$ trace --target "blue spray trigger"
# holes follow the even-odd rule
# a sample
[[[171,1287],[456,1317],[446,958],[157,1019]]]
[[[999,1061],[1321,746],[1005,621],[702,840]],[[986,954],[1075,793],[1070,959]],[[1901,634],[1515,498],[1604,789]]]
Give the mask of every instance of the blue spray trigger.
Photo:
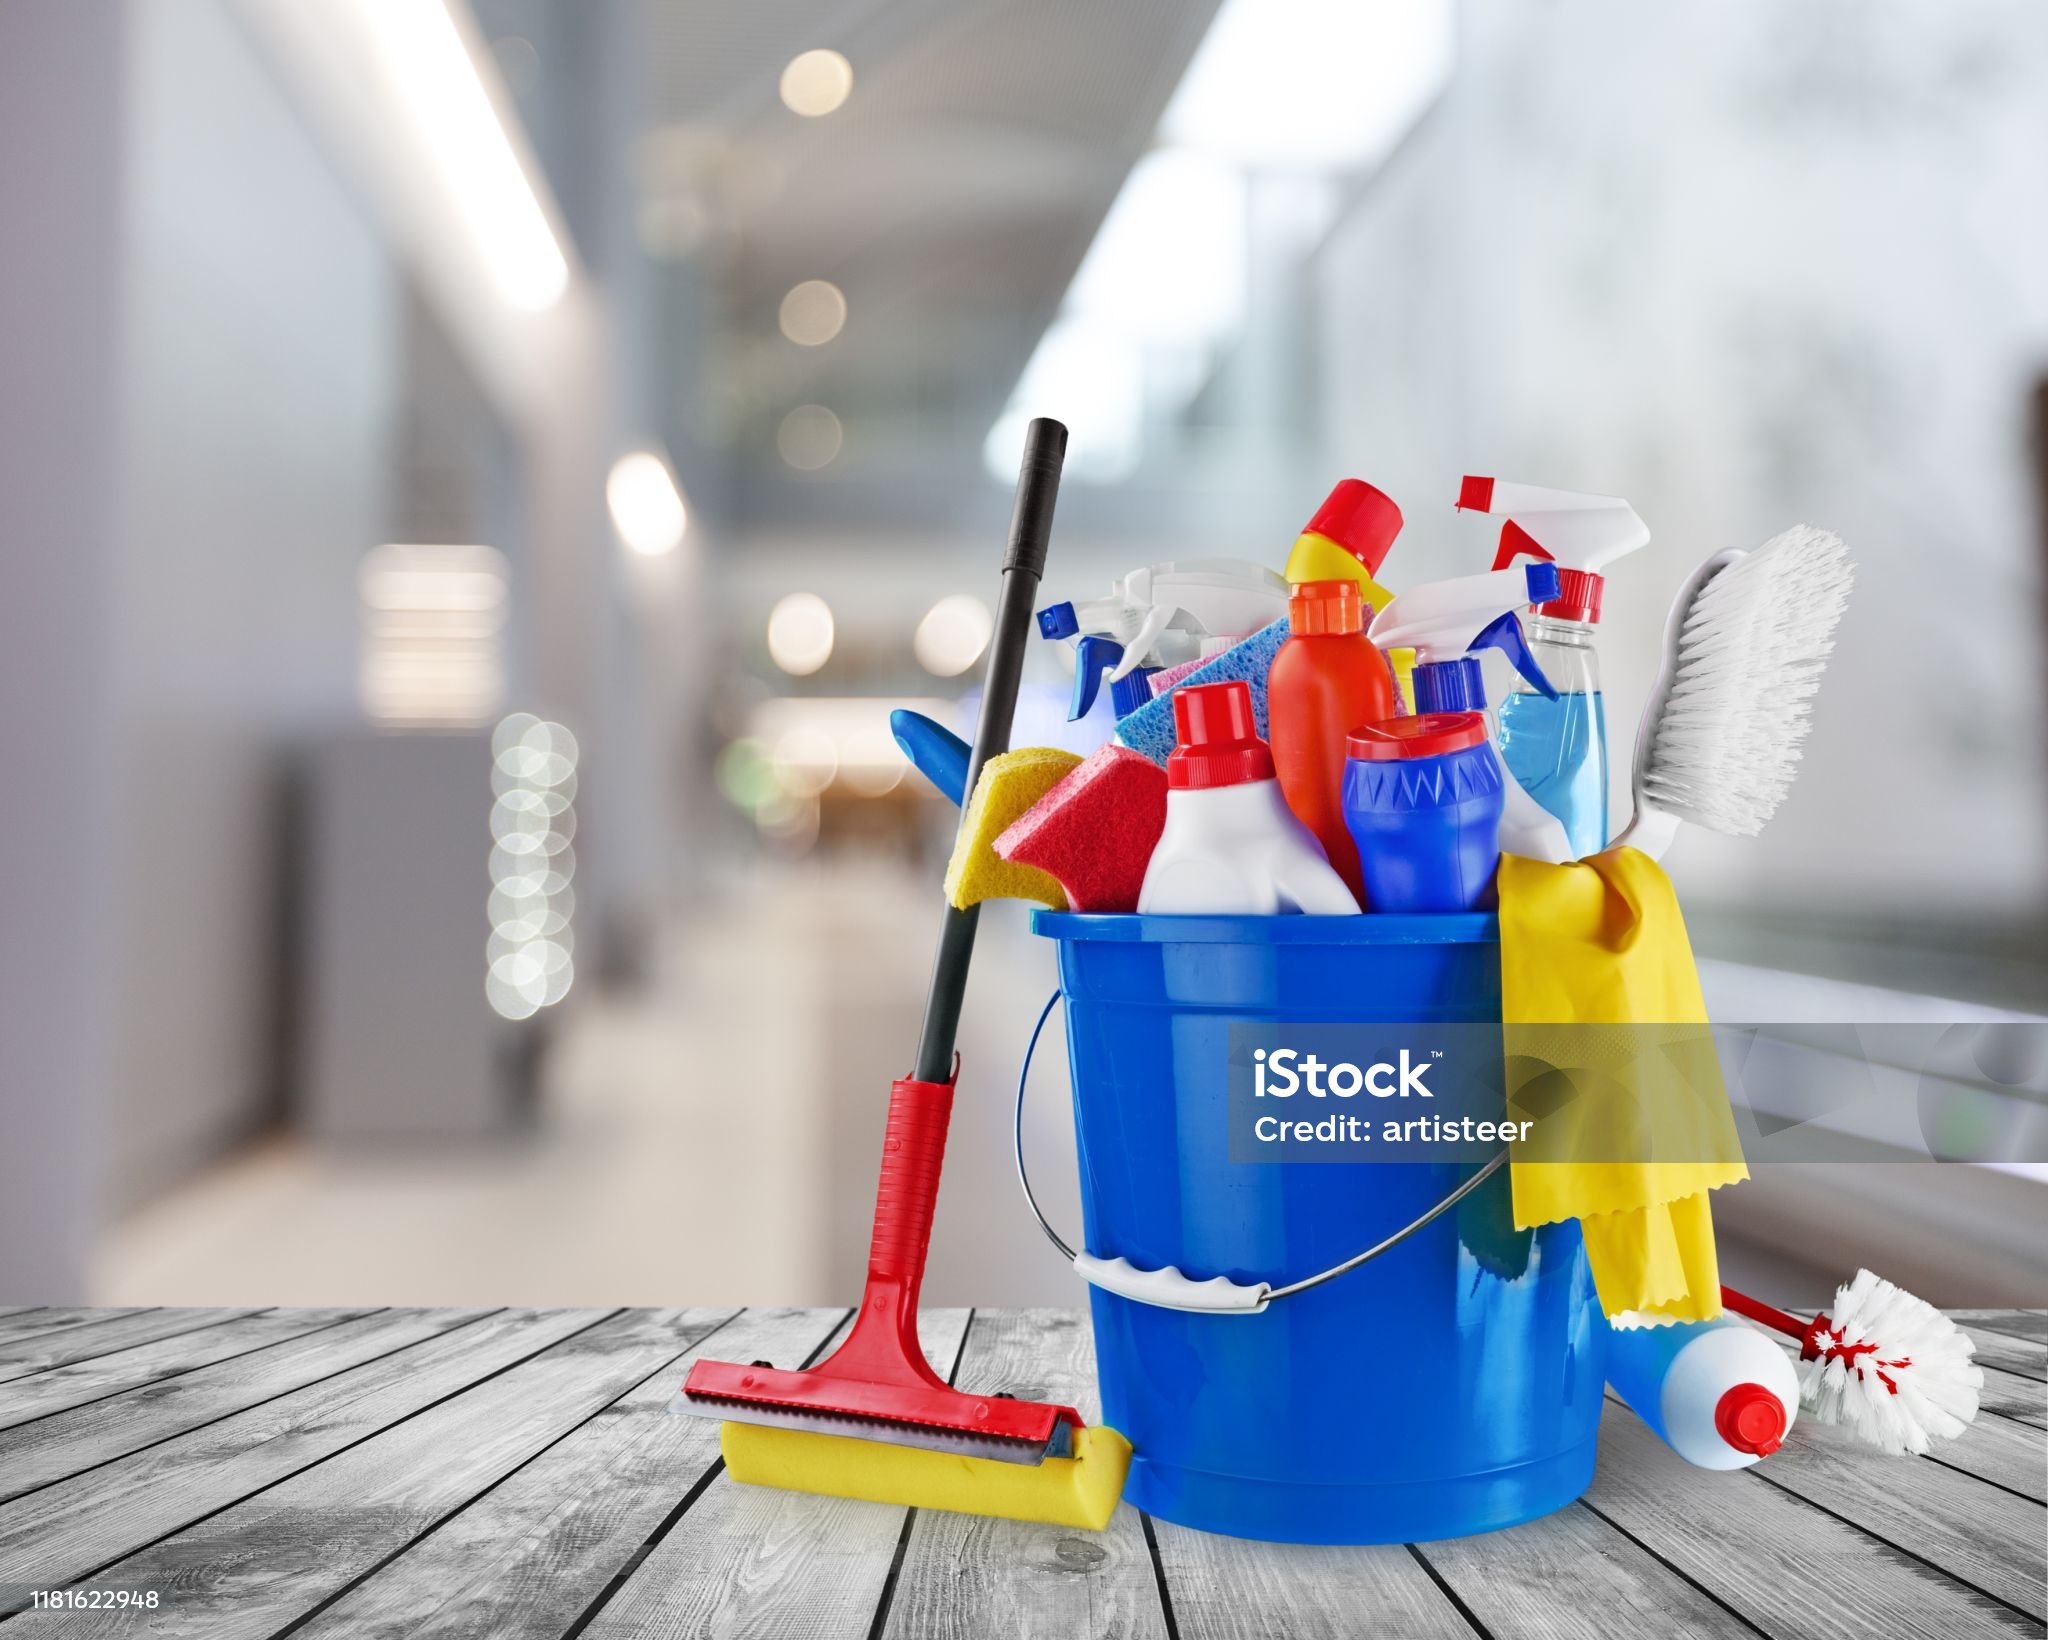
[[[1467,646],[1467,655],[1489,646],[1503,652],[1525,680],[1547,699],[1557,699],[1558,692],[1544,674],[1528,647],[1515,611],[1508,611],[1482,629]],[[1534,566],[1550,570],[1553,586],[1556,580],[1554,565]],[[1535,601],[1547,601],[1558,594],[1553,590],[1548,596]],[[1535,582],[1532,574],[1531,589],[1535,593]]]
[[[1560,599],[1562,590],[1561,576],[1557,565],[1551,561],[1544,560],[1531,562],[1524,566],[1528,604],[1535,605],[1551,602]],[[1071,616],[1071,604],[1068,609]]]
[[[892,737],[909,760],[932,784],[937,791],[957,805],[962,803],[971,747],[966,741],[925,715],[905,709],[896,709],[889,714]]]
[[[1041,635],[1046,638],[1056,640],[1072,636],[1079,631],[1077,615],[1071,600],[1054,604],[1038,612],[1036,617]]]
[[[1084,718],[1095,703],[1104,673],[1118,665],[1125,653],[1123,645],[1102,635],[1088,635],[1080,638],[1076,646],[1076,672],[1069,721],[1074,722]],[[1065,610],[1071,620],[1072,605],[1053,606]],[[1041,614],[1041,631],[1046,618]]]

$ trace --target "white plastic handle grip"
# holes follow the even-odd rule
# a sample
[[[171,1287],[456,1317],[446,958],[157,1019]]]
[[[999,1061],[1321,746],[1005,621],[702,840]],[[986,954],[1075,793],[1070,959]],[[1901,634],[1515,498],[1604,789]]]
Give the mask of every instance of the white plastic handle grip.
[[[1074,1256],[1074,1268],[1088,1283],[1131,1300],[1157,1307],[1196,1312],[1257,1314],[1265,1310],[1272,1290],[1269,1284],[1240,1285],[1223,1276],[1197,1281],[1171,1266],[1157,1270],[1141,1270],[1122,1257],[1105,1260],[1083,1251]]]

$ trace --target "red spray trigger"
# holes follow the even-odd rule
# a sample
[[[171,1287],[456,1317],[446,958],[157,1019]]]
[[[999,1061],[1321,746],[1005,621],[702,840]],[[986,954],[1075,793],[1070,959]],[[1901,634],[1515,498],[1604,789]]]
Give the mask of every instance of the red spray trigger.
[[[1497,570],[1509,567],[1518,555],[1532,556],[1546,562],[1554,562],[1552,554],[1516,522],[1511,519],[1504,522],[1501,536],[1492,568]]]

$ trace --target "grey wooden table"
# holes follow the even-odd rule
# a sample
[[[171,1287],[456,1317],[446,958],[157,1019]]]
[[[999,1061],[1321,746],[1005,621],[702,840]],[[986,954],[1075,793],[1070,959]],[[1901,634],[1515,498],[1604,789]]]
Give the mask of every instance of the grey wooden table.
[[[818,1354],[846,1320],[841,1310],[55,1310],[0,1310],[0,1619],[0,1635],[385,1636],[1100,1636],[1755,1636],[1954,1636],[2043,1633],[2048,1311],[1961,1312],[1986,1367],[1986,1410],[1976,1428],[1931,1459],[1887,1459],[1805,1423],[1766,1465],[1726,1476],[1688,1469],[1618,1405],[1604,1422],[1598,1478],[1584,1501],[1542,1521],[1482,1538],[1405,1547],[1313,1550],[1202,1536],[1123,1508],[1100,1535],[739,1487],[722,1474],[713,1423],[667,1416],[663,1405],[697,1351],[794,1366]],[[1070,1312],[944,1311],[924,1317],[926,1349],[963,1383],[1091,1403],[1089,1329]],[[68,1588],[79,1598],[156,1591],[155,1608],[35,1609],[33,1589]]]

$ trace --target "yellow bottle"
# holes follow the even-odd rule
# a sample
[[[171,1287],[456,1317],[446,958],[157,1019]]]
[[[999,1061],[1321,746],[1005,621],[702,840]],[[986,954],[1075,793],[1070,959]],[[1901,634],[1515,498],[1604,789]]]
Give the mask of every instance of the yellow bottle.
[[[1388,496],[1361,480],[1349,477],[1339,482],[1293,544],[1283,572],[1290,585],[1337,579],[1354,579],[1374,613],[1392,601],[1394,595],[1374,579],[1403,523],[1399,508]]]
[[[1297,538],[1285,563],[1284,576],[1291,587],[1314,581],[1349,579],[1356,582],[1366,603],[1375,614],[1393,601],[1394,595],[1374,578],[1403,524],[1402,514],[1391,498],[1362,480],[1347,477],[1339,482]],[[1405,648],[1386,651],[1405,712],[1414,712],[1412,673],[1415,662],[1414,650]]]

